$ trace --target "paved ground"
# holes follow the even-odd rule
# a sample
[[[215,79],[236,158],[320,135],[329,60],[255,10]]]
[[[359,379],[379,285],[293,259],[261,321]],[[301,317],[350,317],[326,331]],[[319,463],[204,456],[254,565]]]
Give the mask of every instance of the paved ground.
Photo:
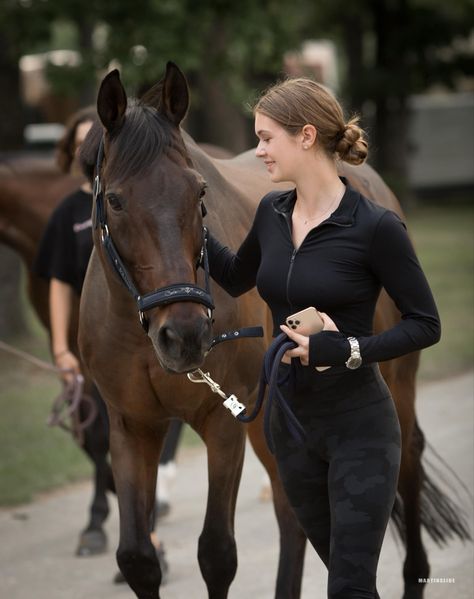
[[[92,558],[75,558],[73,554],[78,531],[84,520],[85,508],[90,498],[90,484],[80,484],[60,491],[27,506],[0,512],[0,599],[133,599],[134,595],[126,586],[115,587],[111,581],[116,570],[114,555],[117,539],[118,514],[116,504],[107,526],[111,548],[106,555]],[[162,590],[162,599],[199,599],[207,597],[196,560],[196,546],[204,512],[206,489],[206,463],[203,448],[181,451],[172,512],[161,525],[160,534],[165,543],[171,567],[170,581]],[[230,599],[272,599],[277,557],[277,533],[271,505],[257,500],[263,472],[250,449],[247,455],[238,503],[236,527],[239,552],[239,569],[229,595]],[[423,386],[419,392],[418,409],[421,425],[429,441],[464,481],[472,495],[474,487],[473,470],[474,372],[453,379]],[[432,577],[455,580],[450,583],[433,582],[427,587],[426,599],[472,599],[474,582],[472,567],[474,560],[472,544],[453,543],[443,551],[426,538],[432,569]],[[379,591],[383,599],[399,599],[401,595],[402,552],[389,531],[384,545],[379,572]],[[304,578],[302,599],[325,599],[326,573],[312,551],[308,550]],[[470,517],[472,531],[474,526],[472,501],[464,494],[462,498]]]

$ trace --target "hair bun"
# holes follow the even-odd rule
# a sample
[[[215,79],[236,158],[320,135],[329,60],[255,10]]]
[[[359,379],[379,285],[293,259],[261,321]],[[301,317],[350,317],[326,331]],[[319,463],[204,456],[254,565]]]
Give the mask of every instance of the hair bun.
[[[364,138],[363,130],[358,125],[358,118],[356,117],[348,122],[341,133],[335,149],[341,160],[354,165],[361,165],[365,160],[368,153],[368,145]]]

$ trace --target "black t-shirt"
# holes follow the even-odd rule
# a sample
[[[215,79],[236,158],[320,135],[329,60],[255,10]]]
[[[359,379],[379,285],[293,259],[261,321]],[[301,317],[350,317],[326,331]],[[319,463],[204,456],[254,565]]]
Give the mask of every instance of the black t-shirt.
[[[91,213],[92,209],[92,195],[79,189],[64,199],[55,210],[50,218],[42,238],[39,248],[34,267],[35,272],[40,276],[48,279],[55,278],[72,286],[76,293],[80,295],[93,245]]]
[[[275,336],[281,332],[279,326],[291,314],[311,305],[328,314],[335,322],[340,332],[326,331],[310,336],[309,363],[314,366],[343,365],[350,353],[347,336],[358,337],[364,363],[383,361],[429,346],[439,340],[440,326],[437,310],[429,287],[406,231],[405,225],[395,213],[375,204],[347,185],[340,205],[330,217],[309,232],[298,249],[294,248],[291,231],[291,217],[296,198],[296,190],[269,193],[260,202],[251,230],[236,254],[221,244],[211,235],[209,241],[210,275],[232,295],[239,295],[257,285],[259,293],[271,309]],[[401,323],[377,335],[373,335],[373,320],[376,302],[383,286],[401,312]]]

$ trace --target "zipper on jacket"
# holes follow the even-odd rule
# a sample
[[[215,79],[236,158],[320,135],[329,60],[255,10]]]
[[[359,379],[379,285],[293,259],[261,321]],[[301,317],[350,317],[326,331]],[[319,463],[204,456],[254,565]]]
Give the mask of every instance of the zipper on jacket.
[[[290,308],[291,310],[291,304],[292,306],[289,296],[289,292],[290,280],[294,264],[294,261],[298,250],[297,249],[293,249],[292,254],[290,260],[289,269],[288,269],[286,285],[286,291],[287,301]]]
[[[288,229],[289,237],[293,247],[288,271],[287,275],[286,288],[286,296],[290,311],[291,311],[292,304],[289,297],[289,292],[290,280],[296,256],[299,250],[302,246],[306,240],[308,234],[307,234],[298,248],[295,248],[293,244],[292,231],[290,220],[291,217],[287,213],[279,212],[284,218],[286,222]],[[321,227],[321,225],[334,225],[344,227],[353,226],[350,224],[342,224],[329,220],[317,225],[318,226],[311,230]]]

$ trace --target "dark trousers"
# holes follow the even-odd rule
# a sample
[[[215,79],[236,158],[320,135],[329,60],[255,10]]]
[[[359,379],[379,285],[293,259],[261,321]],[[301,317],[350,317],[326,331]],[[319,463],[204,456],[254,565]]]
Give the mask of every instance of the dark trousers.
[[[324,380],[325,372],[318,375],[302,371],[301,365],[291,388],[284,391],[308,436],[303,446],[296,443],[289,435],[284,418],[277,407],[272,408],[271,431],[280,475],[289,500],[306,535],[328,569],[328,596],[332,599],[373,599],[378,597],[376,589],[376,571],[382,543],[395,498],[400,462],[401,447],[399,422],[392,399],[376,367],[367,367],[355,377],[347,370],[336,369]]]

